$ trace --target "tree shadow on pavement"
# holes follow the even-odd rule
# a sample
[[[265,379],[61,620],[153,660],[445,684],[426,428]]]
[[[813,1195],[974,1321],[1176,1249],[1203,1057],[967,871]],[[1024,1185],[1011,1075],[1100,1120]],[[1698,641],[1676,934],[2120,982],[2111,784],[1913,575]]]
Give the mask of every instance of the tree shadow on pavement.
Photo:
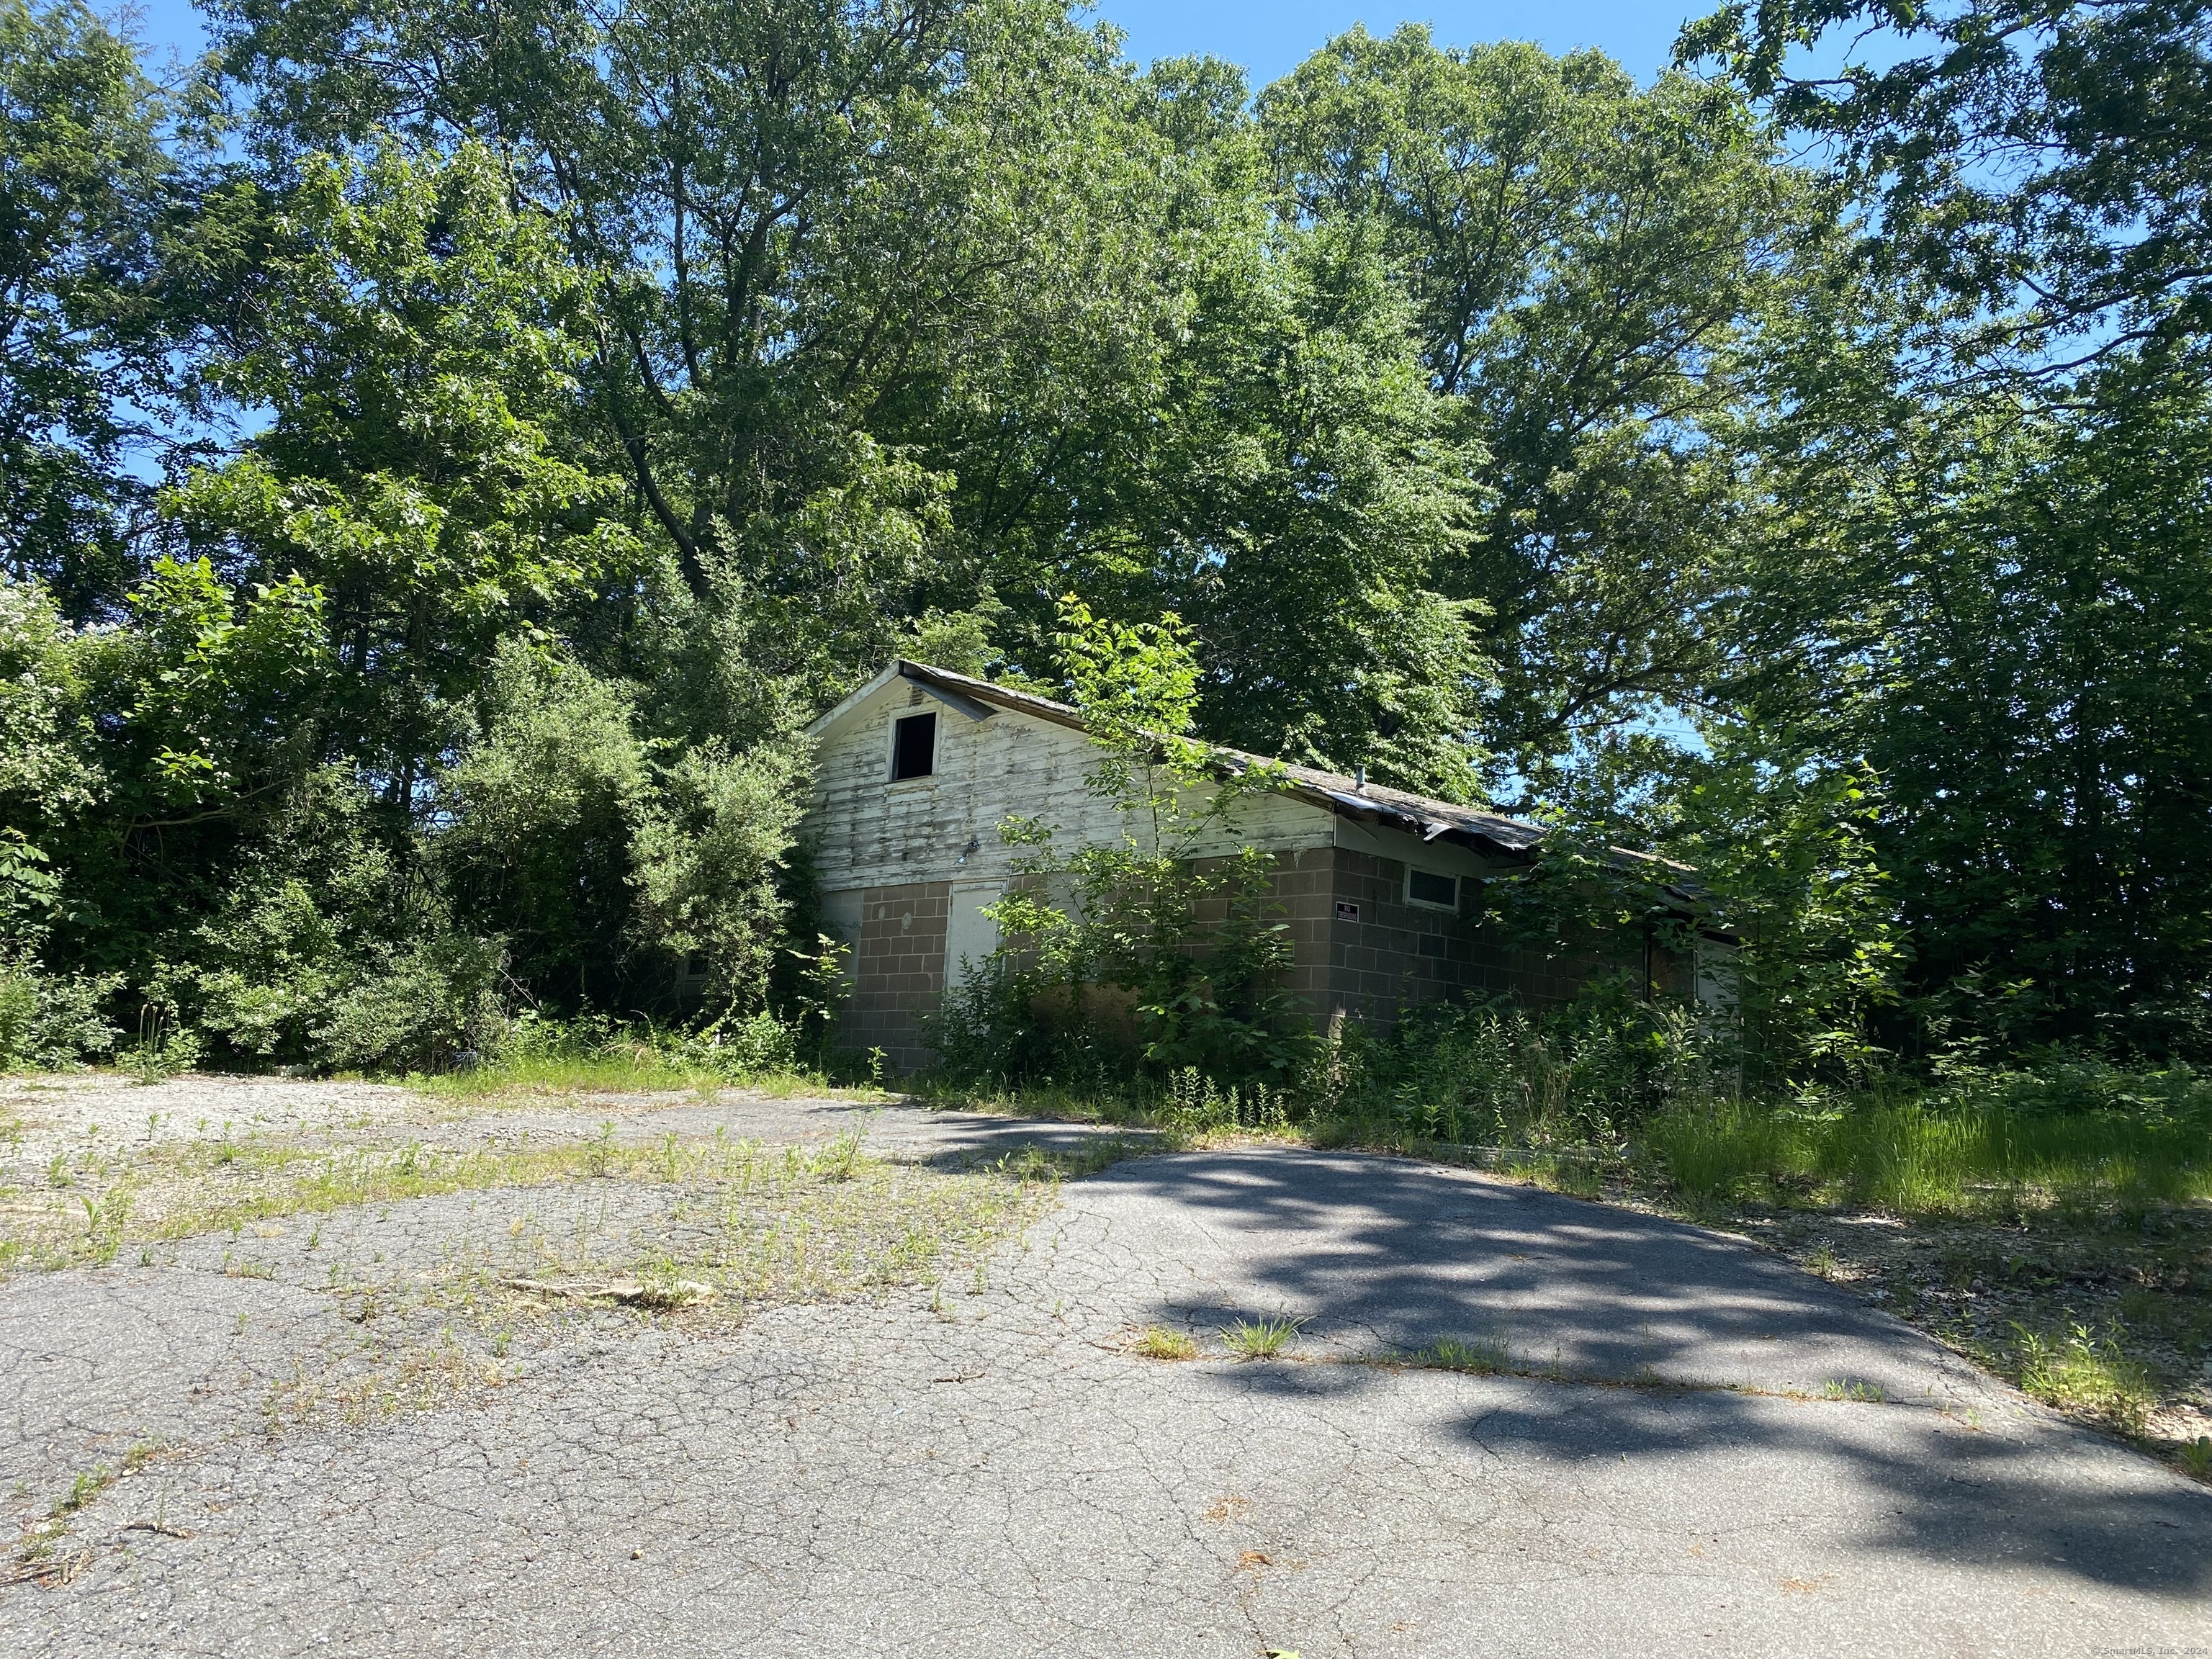
[[[1129,1161],[1085,1184],[1085,1201],[1119,1237],[1165,1257],[1172,1280],[1154,1266],[1141,1282],[1179,1288],[1127,1310],[1132,1322],[1178,1324],[1201,1334],[1240,1319],[1288,1316],[1305,1320],[1301,1351],[1310,1359],[1413,1354],[1443,1340],[1481,1342],[1519,1371],[1554,1371],[1571,1385],[1498,1377],[1498,1401],[1457,1431],[1486,1449],[1540,1462],[1698,1460],[1721,1449],[1797,1455],[1778,1476],[1816,1506],[1823,1496],[1882,1518],[1854,1541],[1952,1560],[2038,1565],[2110,1584],[2180,1594],[2212,1586],[2212,1495],[2112,1442],[2051,1417],[1927,1337],[1738,1238],[1411,1160],[1268,1147]],[[1338,1394],[1383,1384],[1385,1366],[1330,1364],[1245,1364],[1220,1370],[1224,1388]],[[1885,1405],[1820,1398],[1878,1391]]]

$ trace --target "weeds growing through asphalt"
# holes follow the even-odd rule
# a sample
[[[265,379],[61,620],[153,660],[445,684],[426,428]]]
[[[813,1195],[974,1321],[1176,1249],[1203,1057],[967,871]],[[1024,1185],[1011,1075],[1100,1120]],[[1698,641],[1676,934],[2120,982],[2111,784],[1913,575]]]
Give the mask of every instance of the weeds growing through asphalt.
[[[795,1067],[793,1056],[739,1044],[718,1047],[654,1028],[609,1025],[587,1030],[588,1021],[559,1030],[541,1028],[533,1036],[518,1033],[505,1052],[483,1063],[448,1073],[405,1077],[405,1085],[419,1092],[476,1104],[495,1104],[502,1100],[649,1092],[689,1092],[708,1097],[731,1086],[778,1098],[800,1094],[881,1100],[880,1077],[866,1088],[834,1084],[823,1075]]]
[[[1035,1151],[951,1170],[871,1158],[857,1130],[813,1147],[672,1135],[628,1146],[605,1130],[565,1143],[461,1151],[426,1143],[338,1146],[273,1139],[144,1148],[105,1190],[57,1189],[0,1215],[17,1268],[58,1267],[106,1259],[127,1238],[148,1261],[155,1245],[229,1232],[218,1271],[235,1279],[285,1279],[324,1290],[357,1337],[309,1333],[295,1374],[268,1393],[263,1416],[272,1431],[304,1420],[354,1422],[440,1405],[498,1385],[527,1358],[532,1340],[571,1318],[617,1316],[726,1328],[766,1304],[862,1297],[959,1273],[985,1290],[984,1252],[1028,1222],[1068,1171],[1097,1167],[1095,1153],[1061,1158]],[[374,1231],[397,1202],[455,1194],[482,1195],[454,1213],[482,1218],[423,1246],[418,1233]],[[286,1217],[314,1215],[301,1242],[261,1248],[254,1239],[282,1237]]]
[[[1822,1385],[1821,1398],[1833,1401],[1846,1401],[1873,1403],[1881,1402],[1886,1397],[1883,1390],[1879,1384],[1844,1379],[1832,1379]]]
[[[2212,1482],[2212,1437],[2199,1437],[2182,1445],[2177,1457],[2177,1464],[2183,1473],[2197,1480]]]
[[[1306,1320],[1285,1316],[1258,1321],[1243,1321],[1221,1328],[1219,1333],[1230,1352],[1243,1360],[1270,1359],[1280,1357],[1299,1336]]]
[[[501,1385],[563,1322],[617,1317],[728,1327],[765,1304],[860,1297],[960,1272],[987,1288],[982,1254],[1031,1218],[1059,1182],[1150,1145],[1081,1146],[1064,1154],[1035,1148],[959,1169],[902,1164],[869,1157],[858,1127],[814,1147],[671,1135],[626,1145],[611,1120],[566,1141],[454,1148],[424,1139],[357,1143],[220,1130],[222,1140],[136,1145],[126,1158],[79,1157],[65,1185],[16,1186],[0,1217],[0,1266],[43,1270],[111,1261],[126,1242],[151,1266],[157,1249],[199,1236],[232,1234],[219,1270],[240,1279],[293,1279],[326,1290],[346,1324],[305,1332],[292,1374],[266,1394],[262,1417],[272,1432],[301,1422],[359,1422],[457,1401]],[[392,1263],[362,1236],[402,1201],[477,1194],[499,1220],[434,1241],[427,1266],[398,1233]],[[259,1249],[252,1238],[281,1237],[287,1218],[314,1216],[305,1243]]]
[[[1131,1340],[1127,1351],[1136,1357],[1163,1361],[1185,1361],[1198,1358],[1200,1350],[1198,1342],[1186,1333],[1172,1332],[1155,1325],[1147,1327]]]
[[[57,1570],[56,1552],[78,1515],[125,1474],[136,1474],[163,1450],[159,1442],[140,1442],[129,1448],[119,1468],[102,1462],[78,1474],[71,1484],[41,1517],[27,1528],[17,1553],[20,1577],[41,1577]]]
[[[1510,1351],[1504,1344],[1483,1340],[1468,1341],[1445,1338],[1403,1358],[1399,1362],[1415,1368],[1440,1370],[1479,1376],[1503,1374],[1513,1370]]]
[[[848,1132],[817,1148],[769,1149],[745,1141],[663,1139],[645,1146],[624,1146],[610,1121],[585,1140],[487,1148],[447,1148],[411,1141],[399,1146],[325,1145],[277,1139],[147,1146],[92,1190],[85,1179],[44,1195],[27,1194],[0,1216],[0,1269],[50,1269],[111,1262],[124,1246],[154,1244],[271,1221],[457,1193],[562,1184],[584,1180],[677,1187],[692,1183],[735,1190],[738,1196],[886,1180],[885,1167],[865,1154],[859,1132]],[[1065,1159],[1035,1152],[986,1170],[919,1177],[911,1184],[918,1191],[933,1179],[962,1191],[1036,1187],[1102,1165],[1096,1152]]]

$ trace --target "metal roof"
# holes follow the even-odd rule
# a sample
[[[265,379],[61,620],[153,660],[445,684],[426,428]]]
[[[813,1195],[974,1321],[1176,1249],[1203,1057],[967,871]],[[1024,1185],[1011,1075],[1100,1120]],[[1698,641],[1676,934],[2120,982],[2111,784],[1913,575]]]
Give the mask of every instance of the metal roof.
[[[1212,744],[1212,752],[1237,765],[1268,765],[1286,779],[1286,793],[1345,816],[1405,831],[1426,841],[1443,840],[1525,861],[1546,834],[1542,826],[1478,808],[1449,803],[1334,774]],[[1079,710],[1054,700],[902,658],[895,659],[871,680],[811,725],[808,732],[817,735],[892,678],[912,681],[973,718],[987,717],[990,708],[1003,708],[1082,732],[1085,728]],[[1608,850],[1625,860],[1658,866],[1683,878],[1693,877],[1692,867],[1634,849],[1616,848]],[[1669,896],[1687,908],[1698,908],[1698,896],[1687,887],[1670,885]]]

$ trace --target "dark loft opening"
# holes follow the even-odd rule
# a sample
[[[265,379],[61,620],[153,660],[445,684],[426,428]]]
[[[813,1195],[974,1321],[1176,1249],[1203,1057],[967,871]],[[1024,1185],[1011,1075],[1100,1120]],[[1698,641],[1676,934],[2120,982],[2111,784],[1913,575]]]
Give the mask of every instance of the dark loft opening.
[[[1457,879],[1454,876],[1437,873],[1416,868],[1409,872],[1408,896],[1415,902],[1443,908],[1457,908]]]
[[[893,774],[894,781],[926,777],[933,775],[936,715],[931,712],[902,718],[896,722]]]

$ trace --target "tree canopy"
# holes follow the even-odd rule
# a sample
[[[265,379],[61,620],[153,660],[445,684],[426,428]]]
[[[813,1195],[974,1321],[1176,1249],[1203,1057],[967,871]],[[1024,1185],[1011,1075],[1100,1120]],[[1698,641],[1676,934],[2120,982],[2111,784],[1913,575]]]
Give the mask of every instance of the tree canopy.
[[[791,990],[818,932],[794,824],[807,761],[796,732],[896,650],[1011,680],[1056,684],[1171,614],[1194,735],[1552,819],[1562,850],[1623,839],[1697,863],[1747,946],[1782,1073],[1849,1053],[2057,1042],[2212,1054],[2212,738],[2203,179],[2207,8],[2171,0],[1971,0],[1915,10],[1848,0],[1728,5],[1684,31],[1678,67],[1641,84],[1602,54],[1350,31],[1264,88],[1216,60],[1127,61],[1116,33],[1048,0],[210,1],[209,56],[164,87],[80,0],[0,0],[0,951],[71,1022],[160,1010],[245,1059],[389,1066],[450,1054],[518,1008],[757,1010]],[[1886,65],[1808,76],[1804,47],[1873,28]]]

